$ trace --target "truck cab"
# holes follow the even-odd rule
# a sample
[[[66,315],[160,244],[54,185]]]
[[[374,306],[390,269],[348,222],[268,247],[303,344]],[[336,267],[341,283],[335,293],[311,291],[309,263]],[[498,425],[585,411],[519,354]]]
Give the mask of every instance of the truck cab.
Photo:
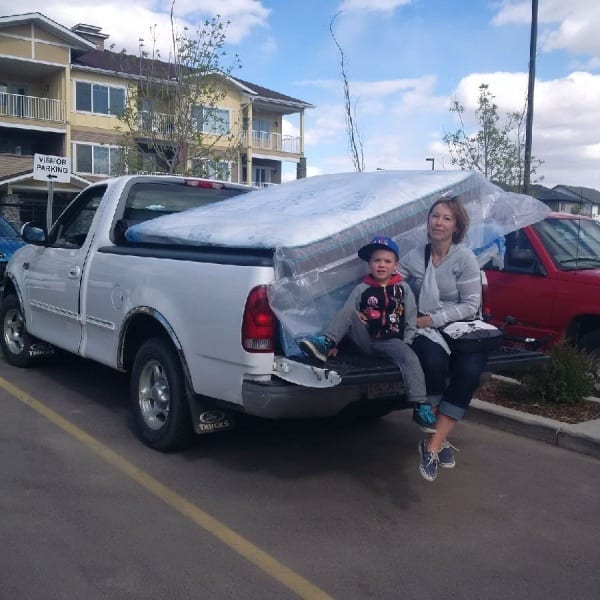
[[[503,267],[489,263],[485,267],[489,290],[489,311],[492,321],[499,324],[508,322],[506,333],[518,339],[535,338],[542,341],[543,350],[547,350],[561,338],[573,340],[580,347],[593,354],[600,352],[600,222],[588,217],[564,213],[551,213],[543,220],[505,235],[505,250]]]

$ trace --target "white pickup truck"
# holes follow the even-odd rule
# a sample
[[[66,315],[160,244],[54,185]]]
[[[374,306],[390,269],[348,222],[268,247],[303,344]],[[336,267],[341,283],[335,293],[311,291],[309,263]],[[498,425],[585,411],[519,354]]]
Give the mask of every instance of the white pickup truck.
[[[406,406],[398,371],[391,365],[343,353],[330,364],[319,366],[299,357],[289,358],[282,353],[279,324],[269,305],[266,286],[274,280],[273,248],[132,243],[123,234],[134,223],[245,193],[251,189],[240,185],[171,176],[125,176],[90,185],[67,208],[48,231],[25,224],[21,234],[27,245],[17,251],[9,263],[4,280],[0,312],[3,329],[0,344],[7,362],[18,367],[29,367],[50,357],[58,348],[131,374],[130,396],[136,427],[143,442],[157,450],[171,450],[187,445],[195,433],[207,433],[230,428],[236,411],[269,418],[329,417],[344,412],[379,416]],[[543,358],[539,354],[508,350],[490,358],[491,368],[507,369],[523,367]]]

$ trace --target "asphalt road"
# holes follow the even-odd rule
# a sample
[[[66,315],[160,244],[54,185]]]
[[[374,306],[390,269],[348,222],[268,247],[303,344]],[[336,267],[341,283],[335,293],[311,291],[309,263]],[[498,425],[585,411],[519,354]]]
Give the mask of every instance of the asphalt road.
[[[238,599],[331,598],[346,599],[597,599],[600,586],[600,460],[468,422],[458,427],[453,441],[460,450],[456,469],[443,471],[433,485],[418,475],[416,448],[420,433],[404,412],[370,423],[243,421],[235,432],[202,437],[191,450],[177,454],[161,454],[144,447],[133,435],[127,409],[127,377],[79,359],[69,359],[57,365],[29,371],[15,369],[0,361],[0,600]]]

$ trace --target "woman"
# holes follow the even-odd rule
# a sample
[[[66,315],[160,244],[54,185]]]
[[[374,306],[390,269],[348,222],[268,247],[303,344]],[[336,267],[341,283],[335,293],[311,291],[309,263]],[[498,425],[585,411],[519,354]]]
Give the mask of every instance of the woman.
[[[459,197],[441,197],[429,210],[427,224],[430,254],[425,246],[412,250],[400,261],[399,270],[413,290],[418,305],[417,334],[411,346],[419,358],[425,375],[428,399],[437,415],[436,431],[426,439],[419,442],[420,472],[427,481],[435,481],[439,468],[454,468],[455,460],[448,437],[456,425],[464,416],[487,362],[487,353],[458,354],[453,355],[438,329],[450,322],[474,318],[479,311],[481,302],[481,287],[480,270],[474,254],[463,242],[469,223],[469,217]]]

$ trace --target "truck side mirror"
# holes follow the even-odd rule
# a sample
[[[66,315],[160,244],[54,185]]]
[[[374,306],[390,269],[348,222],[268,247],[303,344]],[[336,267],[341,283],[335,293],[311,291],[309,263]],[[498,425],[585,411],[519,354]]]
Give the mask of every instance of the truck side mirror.
[[[25,242],[29,244],[41,246],[45,245],[47,239],[46,232],[41,228],[33,226],[30,222],[26,222],[21,228],[20,234],[22,238]]]

